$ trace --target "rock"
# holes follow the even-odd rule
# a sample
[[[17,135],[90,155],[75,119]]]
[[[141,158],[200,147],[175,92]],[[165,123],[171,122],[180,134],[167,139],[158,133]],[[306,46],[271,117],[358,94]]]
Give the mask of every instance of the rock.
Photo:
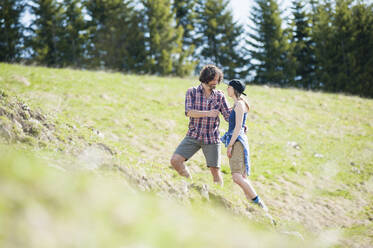
[[[207,200],[209,200],[209,192],[206,184],[203,184],[201,189],[200,192],[201,196]]]
[[[4,137],[7,141],[9,141],[13,139],[13,134],[12,136],[11,128],[10,126],[6,124],[1,122],[1,119],[0,122],[0,136]]]
[[[97,130],[93,128],[92,129],[93,133],[97,135],[99,138],[104,138],[105,137],[103,133],[98,130]]]
[[[0,107],[0,116],[6,116],[7,115],[7,111],[4,109]]]
[[[322,158],[325,157],[321,154],[316,153],[315,152],[314,157],[318,158]]]
[[[183,194],[187,194],[189,191],[188,187],[188,183],[186,181],[182,180],[181,183],[181,190]]]
[[[30,111],[30,109],[28,105],[26,104],[22,104],[21,106],[22,110],[26,111]]]
[[[287,145],[293,147],[295,149],[300,150],[301,146],[296,142],[294,141],[289,141],[288,140]]]
[[[312,174],[310,172],[306,171],[305,173],[304,171],[304,175],[310,178],[312,178]]]
[[[110,100],[110,97],[106,94],[100,94],[100,97],[104,99],[105,100]]]

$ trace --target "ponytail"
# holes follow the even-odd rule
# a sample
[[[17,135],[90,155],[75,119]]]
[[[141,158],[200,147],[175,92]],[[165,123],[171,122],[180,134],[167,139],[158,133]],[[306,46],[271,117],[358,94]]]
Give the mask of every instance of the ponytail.
[[[250,110],[249,104],[247,100],[248,99],[246,99],[241,96],[238,98],[243,101],[245,104],[248,110],[249,112]]]
[[[245,104],[249,112],[250,109],[249,104],[246,98],[243,98],[241,93],[240,93],[235,89],[234,88],[234,93],[236,97],[240,100],[242,100]]]

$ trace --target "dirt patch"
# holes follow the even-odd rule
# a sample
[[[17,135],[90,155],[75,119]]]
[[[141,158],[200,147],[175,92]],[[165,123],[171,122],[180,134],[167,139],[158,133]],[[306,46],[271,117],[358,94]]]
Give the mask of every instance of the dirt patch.
[[[54,129],[54,125],[50,122],[48,122],[46,116],[39,111],[34,111],[30,109],[28,105],[14,97],[10,97],[4,92],[0,92],[0,134],[6,141],[11,142],[27,142],[38,141],[49,142],[54,140],[55,138],[53,134]]]

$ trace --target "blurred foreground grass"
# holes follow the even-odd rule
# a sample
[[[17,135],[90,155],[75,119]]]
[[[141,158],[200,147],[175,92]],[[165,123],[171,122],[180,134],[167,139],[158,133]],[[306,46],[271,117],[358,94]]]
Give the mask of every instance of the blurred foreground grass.
[[[28,152],[11,150],[7,147],[1,146],[0,153],[0,247],[109,247],[228,247],[299,247],[301,240],[278,234],[264,227],[256,226],[232,216],[219,209],[211,209],[201,206],[186,207],[169,200],[163,199],[151,194],[136,191],[126,184],[124,179],[114,175],[110,176],[102,176],[98,173],[61,171],[54,168],[49,168],[44,162],[37,159]]]

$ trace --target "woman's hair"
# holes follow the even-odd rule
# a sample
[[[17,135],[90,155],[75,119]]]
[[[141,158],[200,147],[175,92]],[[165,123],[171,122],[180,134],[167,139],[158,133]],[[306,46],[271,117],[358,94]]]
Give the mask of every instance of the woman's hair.
[[[234,93],[238,100],[242,100],[245,104],[249,112],[250,109],[249,104],[247,100],[241,96],[241,93],[232,87],[234,91]]]
[[[220,83],[223,79],[223,73],[219,68],[214,65],[208,64],[210,65],[205,65],[202,69],[200,73],[199,81],[203,83],[208,83],[213,80],[214,80],[215,76],[218,75],[218,83]]]

